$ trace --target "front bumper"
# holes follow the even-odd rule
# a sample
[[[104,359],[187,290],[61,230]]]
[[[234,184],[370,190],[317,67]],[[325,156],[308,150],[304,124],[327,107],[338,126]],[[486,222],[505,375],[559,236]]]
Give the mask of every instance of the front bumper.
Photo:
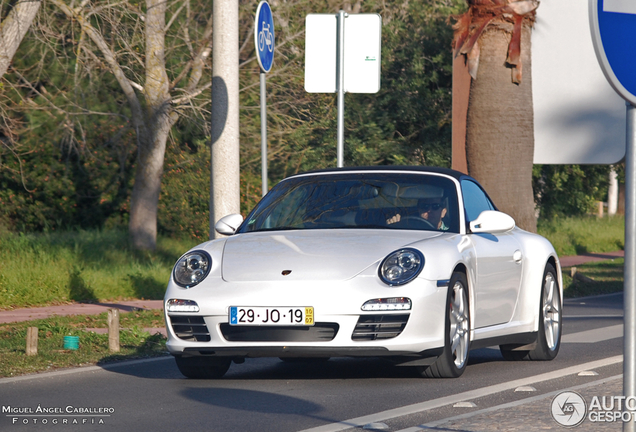
[[[323,281],[281,282],[230,282],[213,279],[191,289],[180,288],[171,282],[166,293],[165,300],[176,298],[194,300],[201,307],[198,313],[182,313],[168,312],[165,306],[168,338],[167,347],[171,354],[188,356],[195,355],[220,356],[237,358],[254,357],[360,357],[381,356],[432,357],[440,355],[444,343],[445,304],[448,287],[439,287],[437,282],[419,278],[404,286],[390,287],[378,281],[376,277],[359,276],[347,281],[327,284]],[[316,325],[312,327],[229,326],[228,322],[229,306],[261,306],[280,307],[313,306]],[[361,305],[373,298],[409,297],[413,305],[410,311],[365,312],[361,310]]]

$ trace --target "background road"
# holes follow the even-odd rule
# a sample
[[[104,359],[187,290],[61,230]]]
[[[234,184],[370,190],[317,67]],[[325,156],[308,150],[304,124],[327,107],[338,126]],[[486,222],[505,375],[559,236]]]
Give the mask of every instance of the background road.
[[[395,367],[384,361],[375,359],[335,359],[321,363],[286,363],[276,359],[249,359],[243,364],[232,366],[226,376],[219,380],[188,380],[180,374],[171,358],[122,364],[105,368],[93,367],[25,377],[0,379],[0,431],[66,430],[129,431],[138,430],[167,431],[187,430],[226,431],[297,431],[311,429],[317,431],[344,430],[371,424],[393,431],[403,430],[478,409],[482,409],[616,376],[622,374],[622,294],[566,301],[564,308],[564,337],[558,358],[550,362],[505,362],[497,349],[490,348],[471,351],[469,367],[460,379],[418,379],[409,368]],[[588,370],[590,365],[599,376],[578,376],[579,370]],[[455,407],[455,402],[464,400],[474,403],[476,407]],[[41,408],[61,411],[48,413],[37,411]],[[536,391],[518,391],[523,386]],[[546,402],[545,416],[550,417]],[[95,413],[77,412],[90,409]]]

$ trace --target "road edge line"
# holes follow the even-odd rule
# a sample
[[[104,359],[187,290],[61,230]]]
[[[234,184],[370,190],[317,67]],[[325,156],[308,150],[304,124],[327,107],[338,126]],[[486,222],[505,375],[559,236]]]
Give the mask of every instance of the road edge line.
[[[622,362],[624,357],[620,355],[573,366],[546,373],[468,391],[461,393],[393,409],[312,428],[303,430],[299,432],[337,432],[356,427],[362,427],[368,423],[381,422],[393,418],[413,414],[447,405],[513,389],[517,387],[559,378],[586,370],[607,366]]]
[[[436,427],[448,422],[470,418],[474,416],[504,409],[511,408],[545,399],[558,394],[564,391],[563,388],[546,393],[528,398],[502,404],[479,410],[442,419],[401,430],[395,432],[417,432]],[[619,374],[576,386],[567,388],[567,390],[579,390],[617,380],[622,379],[623,375]]]

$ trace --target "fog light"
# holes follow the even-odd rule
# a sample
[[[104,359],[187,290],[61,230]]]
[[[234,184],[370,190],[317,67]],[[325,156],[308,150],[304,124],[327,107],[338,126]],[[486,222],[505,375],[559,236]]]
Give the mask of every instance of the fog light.
[[[386,311],[407,310],[411,310],[411,300],[408,298],[401,297],[399,298],[394,298],[376,299],[370,300],[364,303],[361,308],[364,311]]]
[[[199,312],[199,308],[198,304],[194,301],[190,300],[176,299],[171,299],[167,301],[167,312]]]

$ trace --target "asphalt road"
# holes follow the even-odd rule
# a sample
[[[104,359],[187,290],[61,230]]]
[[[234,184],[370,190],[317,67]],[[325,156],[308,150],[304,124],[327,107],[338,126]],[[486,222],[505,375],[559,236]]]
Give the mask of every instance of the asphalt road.
[[[95,367],[62,371],[36,376],[0,379],[0,431],[78,430],[83,431],[199,431],[333,431],[375,426],[384,430],[399,431],[454,416],[470,407],[452,406],[461,401],[470,401],[481,409],[622,374],[622,295],[615,295],[567,301],[564,308],[564,338],[559,356],[552,362],[505,362],[497,349],[482,349],[471,352],[469,366],[462,378],[449,380],[416,378],[409,368],[395,367],[384,361],[373,359],[333,359],[327,362],[310,364],[286,363],[276,359],[248,359],[244,364],[234,365],[222,380],[189,380],[181,376],[171,358],[122,364],[105,368]],[[578,376],[581,370],[592,370],[600,375]]]

